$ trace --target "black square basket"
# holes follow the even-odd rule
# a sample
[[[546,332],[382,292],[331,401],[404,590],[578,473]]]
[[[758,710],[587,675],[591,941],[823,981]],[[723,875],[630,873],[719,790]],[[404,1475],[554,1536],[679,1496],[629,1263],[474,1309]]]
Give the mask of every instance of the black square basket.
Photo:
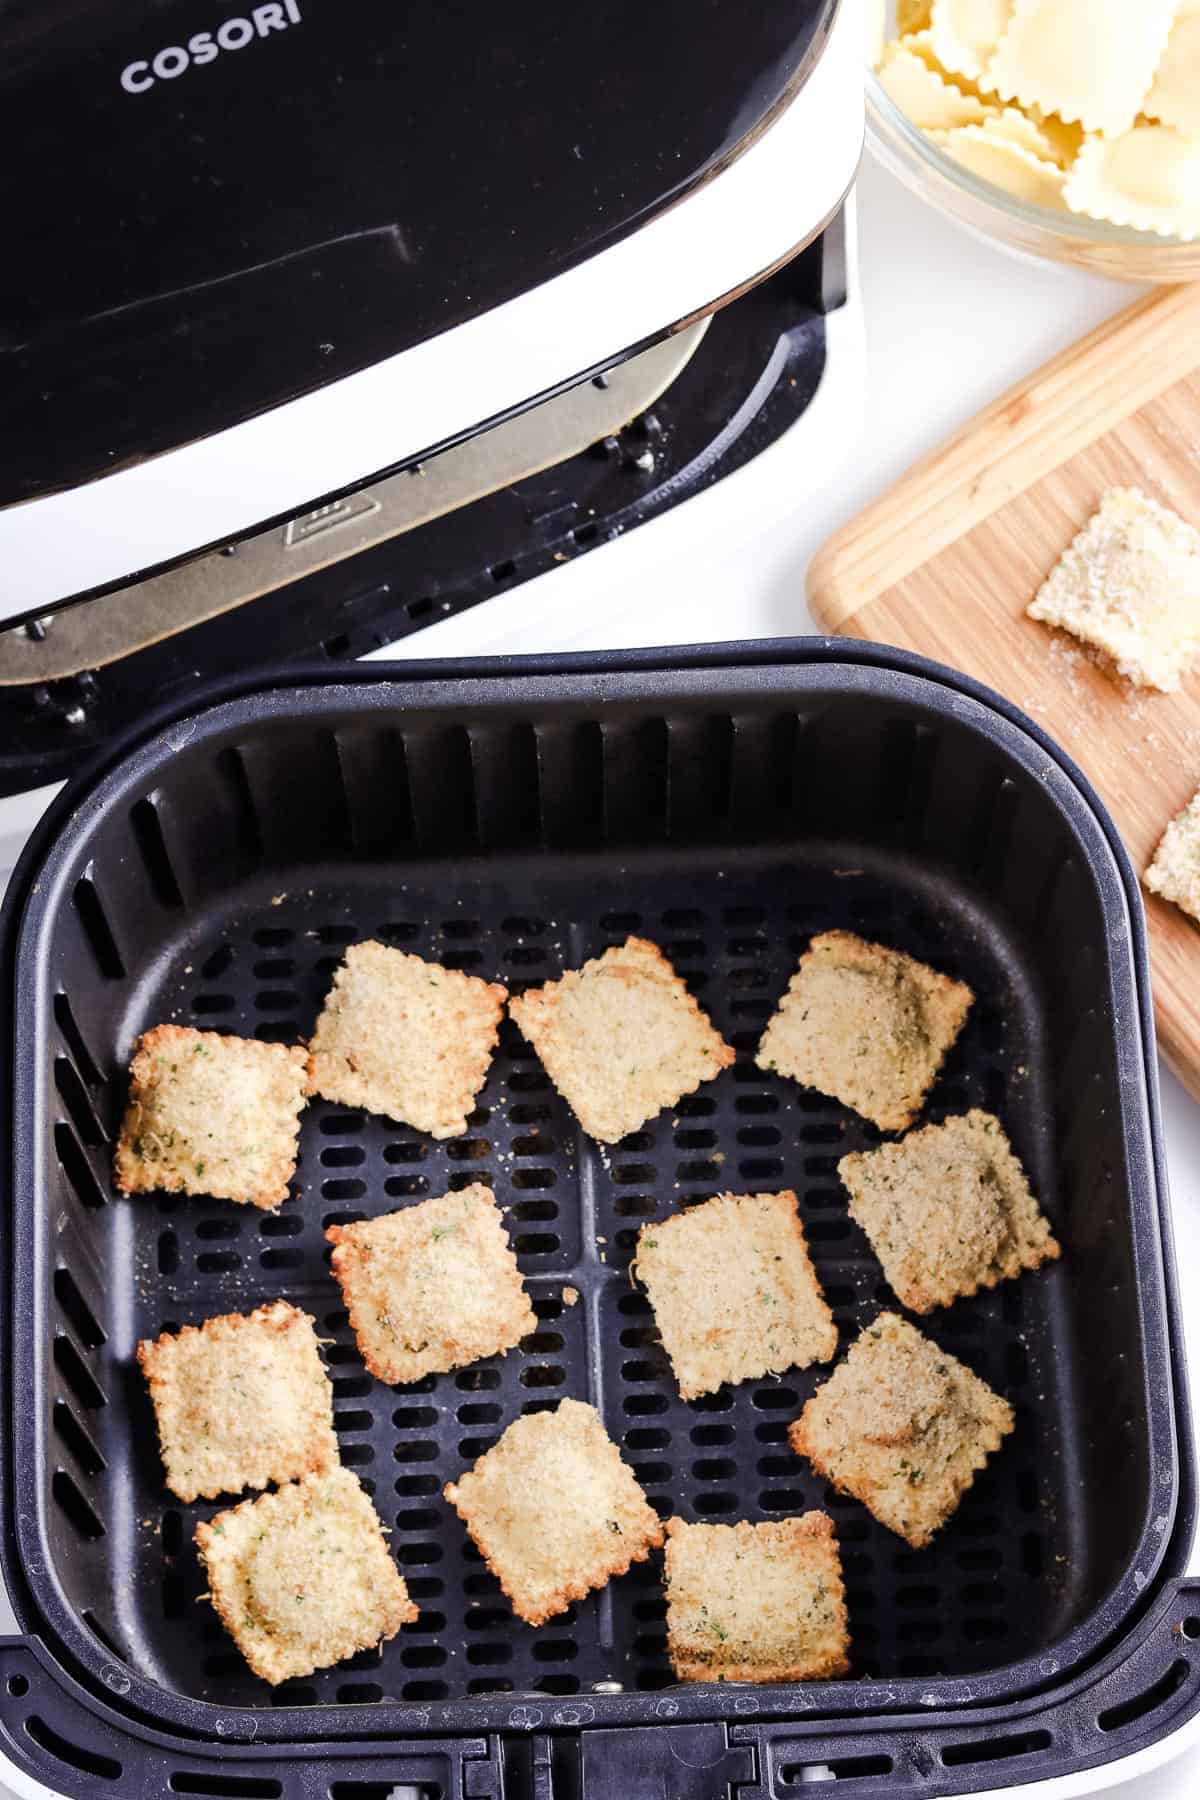
[[[1181,1580],[1192,1536],[1194,1474],[1160,1146],[1144,930],[1135,881],[1109,820],[1064,755],[995,695],[901,653],[825,640],[589,659],[278,673],[247,679],[146,724],[67,791],[30,846],[4,910],[6,1106],[3,1569],[23,1634],[0,1643],[0,1725],[9,1762],[61,1793],[294,1800],[491,1797],[777,1796],[826,1778],[850,1796],[963,1793],[1101,1764],[1162,1740],[1200,1709],[1200,1589]],[[911,1552],[788,1451],[786,1428],[823,1373],[808,1370],[682,1403],[628,1264],[639,1224],[719,1192],[794,1188],[843,1343],[891,1297],[835,1178],[837,1157],[877,1135],[843,1108],[756,1068],[752,1050],[806,940],[832,926],[883,939],[971,982],[979,1000],[930,1100],[930,1118],[978,1105],[1001,1113],[1065,1249],[1060,1265],[934,1314],[922,1327],[1013,1400],[1018,1428],[929,1550]],[[306,1110],[294,1195],[276,1215],[187,1197],[114,1198],[108,1169],[132,1039],[163,1019],[294,1043],[308,1034],[344,945],[370,935],[520,988],[555,975],[636,930],[660,943],[738,1053],[735,1067],[601,1157],[510,1023],[467,1136],[446,1142],[319,1100]],[[218,1507],[164,1495],[152,1419],[132,1355],[138,1337],[282,1295],[314,1313],[326,1338],[342,1457],[371,1490],[422,1616],[381,1650],[273,1691],[252,1676],[207,1608],[191,1530]],[[854,1644],[851,1679],[805,1686],[675,1685],[667,1658],[657,1558],[535,1632],[515,1619],[440,1493],[517,1416],[568,1395],[594,1401],[659,1512],[718,1522],[828,1508],[843,1550]],[[361,1365],[328,1268],[323,1228],[484,1178],[504,1207],[539,1323],[517,1352],[399,1389],[373,1382]]]

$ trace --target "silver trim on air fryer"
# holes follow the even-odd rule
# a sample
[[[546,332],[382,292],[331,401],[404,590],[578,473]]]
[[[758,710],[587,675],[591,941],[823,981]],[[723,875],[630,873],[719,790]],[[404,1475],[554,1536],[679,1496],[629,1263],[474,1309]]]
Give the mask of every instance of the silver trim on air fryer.
[[[693,355],[711,322],[706,319],[616,366],[601,387],[586,381],[413,467],[242,540],[235,558],[216,550],[47,617],[41,634],[16,625],[0,631],[0,688],[60,679],[102,667],[402,534],[588,448],[648,408],[677,377]]]

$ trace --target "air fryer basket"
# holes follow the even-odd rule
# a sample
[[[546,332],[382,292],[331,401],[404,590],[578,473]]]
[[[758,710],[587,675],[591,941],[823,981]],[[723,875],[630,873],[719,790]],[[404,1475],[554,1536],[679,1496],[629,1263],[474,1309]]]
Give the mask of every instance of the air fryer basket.
[[[11,1271],[3,1569],[27,1636],[0,1647],[7,1754],[69,1792],[383,1796],[401,1781],[454,1794],[628,1792],[658,1758],[707,1771],[697,1792],[783,1793],[814,1763],[869,1788],[942,1794],[1037,1775],[1108,1758],[1172,1728],[1200,1705],[1198,1594],[1176,1584],[1191,1539],[1193,1478],[1161,1168],[1141,912],[1124,854],[1079,775],[999,700],[927,663],[859,645],[800,644],[658,656],[261,678],[144,729],[103,769],[75,784],[29,853],[5,912],[13,1013],[4,1263]],[[884,939],[970,981],[978,1004],[931,1097],[930,1118],[978,1104],[1001,1113],[1065,1248],[1062,1264],[931,1316],[924,1328],[1015,1402],[1018,1428],[930,1550],[912,1553],[788,1451],[785,1428],[824,1372],[793,1373],[683,1404],[627,1265],[639,1224],[722,1190],[794,1188],[844,1343],[891,1297],[838,1189],[836,1158],[877,1135],[842,1108],[755,1068],[752,1048],[807,938],[833,926]],[[466,1137],[445,1142],[318,1100],[306,1111],[295,1194],[277,1215],[183,1196],[114,1201],[107,1169],[132,1039],[163,1018],[289,1042],[307,1034],[345,944],[371,935],[518,987],[542,981],[634,931],[659,941],[739,1053],[737,1066],[606,1154],[583,1136],[511,1023]],[[219,1507],[166,1496],[133,1348],[139,1337],[279,1295],[314,1312],[326,1337],[343,1459],[371,1489],[422,1617],[382,1650],[273,1691],[251,1676],[200,1596],[192,1527]],[[516,1621],[439,1491],[517,1415],[570,1394],[594,1401],[659,1511],[716,1521],[829,1508],[844,1552],[854,1647],[850,1682],[761,1689],[675,1685],[667,1661],[657,1558],[536,1632]],[[482,1178],[496,1187],[535,1303],[539,1328],[515,1353],[396,1390],[365,1374],[328,1271],[323,1228]]]

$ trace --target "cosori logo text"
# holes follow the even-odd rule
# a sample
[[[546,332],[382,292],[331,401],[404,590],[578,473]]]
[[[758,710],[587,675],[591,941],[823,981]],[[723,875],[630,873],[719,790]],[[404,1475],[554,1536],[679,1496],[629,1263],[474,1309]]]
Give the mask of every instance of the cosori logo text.
[[[120,84],[129,94],[145,93],[159,81],[173,80],[192,67],[201,67],[214,61],[221,53],[240,50],[254,41],[301,22],[299,0],[270,0],[270,3],[254,6],[247,16],[227,18],[215,30],[196,33],[183,44],[165,46],[150,59],[133,61],[120,72]]]

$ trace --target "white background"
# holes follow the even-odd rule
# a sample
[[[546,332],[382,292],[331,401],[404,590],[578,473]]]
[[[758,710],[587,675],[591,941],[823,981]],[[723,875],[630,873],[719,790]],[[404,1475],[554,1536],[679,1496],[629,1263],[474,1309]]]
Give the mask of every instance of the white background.
[[[796,634],[812,629],[803,595],[807,560],[829,532],[902,473],[909,463],[1007,386],[1134,296],[1132,290],[1064,270],[1035,268],[1008,258],[959,231],[868,163],[859,185],[861,280],[866,322],[867,378],[863,425],[833,481],[819,489],[817,474],[840,432],[833,429],[817,443],[801,430],[733,479],[627,538],[404,642],[396,652],[405,657],[649,645]],[[1167,1146],[1193,1372],[1200,1386],[1200,1109],[1164,1071]],[[1121,1787],[1139,1800],[1188,1800],[1200,1791],[1200,1749],[1193,1749],[1165,1768]],[[0,872],[37,814],[38,801],[0,802]],[[852,379],[838,411],[844,425],[855,404]]]

